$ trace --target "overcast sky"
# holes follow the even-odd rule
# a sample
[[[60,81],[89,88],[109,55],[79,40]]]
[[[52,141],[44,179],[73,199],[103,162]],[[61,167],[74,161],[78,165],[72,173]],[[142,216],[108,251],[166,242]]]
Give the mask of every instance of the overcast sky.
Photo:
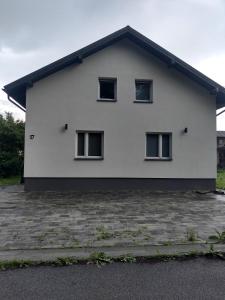
[[[0,0],[0,87],[12,81],[76,50],[125,26],[129,25],[193,66],[225,87],[225,0],[104,0],[47,0],[43,1],[33,0]],[[5,93],[0,90],[0,112],[11,111],[18,118],[24,118],[24,113],[8,102]],[[217,128],[225,131],[225,112],[217,121]]]

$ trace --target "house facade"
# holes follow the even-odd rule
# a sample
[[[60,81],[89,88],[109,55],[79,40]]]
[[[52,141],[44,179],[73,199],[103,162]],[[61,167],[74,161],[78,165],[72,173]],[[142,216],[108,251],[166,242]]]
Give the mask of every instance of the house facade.
[[[26,76],[4,87],[9,99],[26,110],[25,151],[25,160],[24,173],[26,190],[122,189],[133,188],[145,188],[153,190],[178,190],[215,189],[217,161],[216,144],[216,109],[223,106],[225,102],[225,89],[128,26],[64,58]]]

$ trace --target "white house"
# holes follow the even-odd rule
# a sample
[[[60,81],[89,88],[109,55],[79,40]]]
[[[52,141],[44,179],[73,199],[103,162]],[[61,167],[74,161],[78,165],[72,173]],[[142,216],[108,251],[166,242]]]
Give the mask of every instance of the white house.
[[[215,189],[217,159],[216,146],[216,109],[225,106],[225,89],[221,86],[178,58],[128,26],[102,39],[5,86],[4,90],[11,101],[26,111],[25,152],[25,160],[24,173],[26,190],[120,189],[143,188],[154,190],[178,190]]]

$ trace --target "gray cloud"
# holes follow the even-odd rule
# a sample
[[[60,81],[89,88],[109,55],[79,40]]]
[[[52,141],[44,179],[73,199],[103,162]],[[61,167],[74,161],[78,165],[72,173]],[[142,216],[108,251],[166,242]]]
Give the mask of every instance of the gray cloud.
[[[78,47],[128,24],[136,28],[157,42],[183,56],[195,59],[203,55],[207,55],[213,51],[219,52],[225,49],[225,0],[219,0],[144,0],[135,1],[131,0],[98,1],[94,0],[69,0],[65,1],[45,0],[44,2],[35,0],[1,0],[0,21],[0,48],[8,47],[16,51],[28,51],[33,49],[49,47],[58,47],[72,51],[75,50],[74,47]]]
[[[49,0],[42,1],[34,0],[0,0],[0,85],[5,84],[42,66],[76,50],[128,24],[184,60],[195,66],[204,63],[204,59],[225,54],[225,0],[118,0],[109,1],[103,0],[67,0],[63,1]],[[0,92],[0,98],[5,99],[4,95]]]

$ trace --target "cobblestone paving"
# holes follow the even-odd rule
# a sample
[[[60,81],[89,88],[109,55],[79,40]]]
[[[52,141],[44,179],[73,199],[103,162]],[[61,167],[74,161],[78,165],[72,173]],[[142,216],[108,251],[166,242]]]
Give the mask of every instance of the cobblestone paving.
[[[144,245],[177,242],[187,242],[186,233],[191,230],[198,234],[199,240],[206,240],[208,236],[214,234],[216,229],[220,231],[225,230],[225,196],[211,194],[181,193],[155,193],[144,191],[126,191],[116,192],[112,191],[96,192],[78,192],[68,193],[48,192],[38,193],[24,192],[21,186],[0,188],[0,249],[21,249],[75,247],[87,246],[128,245]]]

